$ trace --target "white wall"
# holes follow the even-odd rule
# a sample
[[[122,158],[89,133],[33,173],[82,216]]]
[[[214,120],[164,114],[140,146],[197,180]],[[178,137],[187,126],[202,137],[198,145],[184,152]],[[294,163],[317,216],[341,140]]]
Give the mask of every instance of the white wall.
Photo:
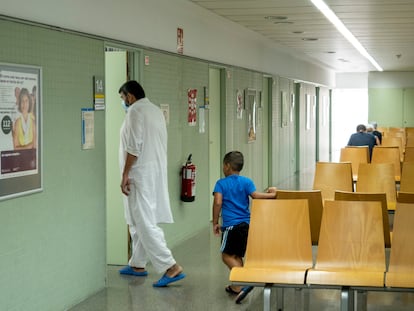
[[[414,87],[414,72],[369,72],[369,88],[403,88]]]
[[[339,89],[367,89],[368,87],[368,73],[338,73],[336,76],[336,85],[335,87]]]
[[[30,1],[24,0],[15,0],[2,3],[1,14],[96,35],[167,51],[176,52],[176,34],[177,26],[184,29],[184,54],[195,57],[226,64],[238,66],[272,74],[331,86],[335,85],[335,76],[333,70],[325,69],[297,58],[286,52],[261,36],[234,23],[228,21],[186,0],[120,0],[116,1],[106,0],[77,0],[67,1],[45,0]]]

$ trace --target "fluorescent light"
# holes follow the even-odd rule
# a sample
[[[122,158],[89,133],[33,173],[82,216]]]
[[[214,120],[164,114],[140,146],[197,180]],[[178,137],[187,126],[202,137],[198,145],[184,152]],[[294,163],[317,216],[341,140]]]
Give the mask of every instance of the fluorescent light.
[[[342,22],[335,14],[325,3],[323,0],[310,0],[325,16],[337,29],[341,33],[359,52],[362,55],[369,60],[374,67],[379,71],[384,71],[380,66],[375,60],[366,50],[353,34],[350,32]]]

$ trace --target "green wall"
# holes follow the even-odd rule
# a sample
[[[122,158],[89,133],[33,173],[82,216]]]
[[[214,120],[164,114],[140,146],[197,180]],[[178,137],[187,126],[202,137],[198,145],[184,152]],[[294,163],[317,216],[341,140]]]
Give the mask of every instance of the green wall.
[[[272,146],[273,184],[277,186],[280,183],[290,178],[296,171],[296,161],[298,158],[296,153],[295,144],[297,123],[295,117],[295,113],[299,108],[299,103],[292,101],[296,93],[293,81],[286,78],[278,77],[274,79],[272,97]],[[282,98],[285,103],[282,110]]]
[[[95,149],[81,151],[81,107],[93,108],[93,75],[104,76],[104,55],[103,42],[66,33],[0,20],[0,62],[41,66],[43,71],[42,91],[43,131],[43,192],[7,200],[0,202],[0,305],[2,310],[62,310],[92,294],[105,286],[105,214],[104,189],[105,183],[104,112],[95,112]]]
[[[207,156],[209,152],[208,135],[208,125],[204,134],[199,132],[199,119],[196,126],[189,126],[187,120],[188,103],[187,98],[187,90],[192,89],[197,89],[197,107],[203,104],[203,87],[209,84],[209,70],[208,63],[184,58],[174,55],[152,51],[144,51],[144,55],[149,57],[149,65],[143,66],[143,86],[149,99],[158,105],[169,105],[168,144],[168,173],[170,200],[175,223],[171,225],[163,225],[167,241],[170,247],[175,245],[184,239],[195,234],[209,225],[210,216],[209,195],[209,164]],[[186,203],[180,201],[181,182],[180,171],[182,166],[191,152],[193,163],[197,166],[196,185],[196,198],[194,202]],[[197,111],[197,118],[200,116]],[[205,123],[208,124],[208,118]]]
[[[379,126],[388,127],[414,127],[414,88],[369,88],[369,104],[368,115],[369,121],[376,121]]]
[[[386,89],[382,88],[370,88],[368,93],[369,99],[368,113],[368,117],[369,121],[376,121],[379,126],[394,126],[398,127],[402,126],[402,122],[403,102],[403,89],[399,88],[390,88]]]

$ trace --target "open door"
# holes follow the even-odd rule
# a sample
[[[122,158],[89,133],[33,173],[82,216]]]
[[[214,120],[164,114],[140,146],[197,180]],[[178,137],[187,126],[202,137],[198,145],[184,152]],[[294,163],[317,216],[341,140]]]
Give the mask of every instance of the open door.
[[[106,208],[107,212],[106,216],[107,226],[106,234],[107,246],[107,264],[114,264],[125,265],[128,261],[128,232],[124,217],[124,210],[121,191],[120,193],[120,173],[118,156],[119,142],[119,131],[125,115],[125,111],[121,108],[121,100],[118,93],[119,87],[126,81],[127,73],[127,51],[110,50],[105,52],[105,85],[106,111],[105,115],[106,159]]]

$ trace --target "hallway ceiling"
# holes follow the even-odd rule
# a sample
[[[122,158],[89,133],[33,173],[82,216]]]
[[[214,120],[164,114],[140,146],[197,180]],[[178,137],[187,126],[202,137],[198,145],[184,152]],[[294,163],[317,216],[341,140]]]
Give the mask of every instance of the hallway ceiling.
[[[359,53],[313,5],[309,0],[189,0],[229,20],[260,34],[295,55],[339,72],[361,72],[376,71],[375,67]],[[325,0],[326,4],[330,7],[370,54],[385,71],[414,71],[414,0]],[[305,41],[310,39],[318,39],[314,41]]]

